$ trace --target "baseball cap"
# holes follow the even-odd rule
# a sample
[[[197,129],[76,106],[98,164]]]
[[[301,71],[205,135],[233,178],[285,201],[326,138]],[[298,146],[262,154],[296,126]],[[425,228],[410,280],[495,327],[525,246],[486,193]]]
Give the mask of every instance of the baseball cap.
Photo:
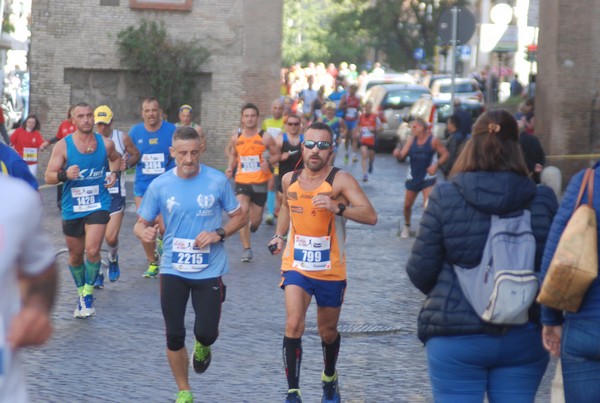
[[[94,117],[95,123],[99,123],[110,124],[113,118],[113,113],[111,109],[109,107],[105,105],[100,105],[102,106],[97,107],[94,112]]]

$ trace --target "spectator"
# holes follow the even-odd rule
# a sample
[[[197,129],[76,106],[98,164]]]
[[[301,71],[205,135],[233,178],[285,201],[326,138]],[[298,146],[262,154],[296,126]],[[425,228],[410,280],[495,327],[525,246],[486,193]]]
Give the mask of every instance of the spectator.
[[[0,133],[5,143],[5,144],[9,145],[10,143],[9,135],[8,134],[5,123],[5,119],[4,112],[3,108],[0,108]]]
[[[515,74],[513,79],[510,82],[510,97],[519,97],[522,95],[523,91],[523,87],[519,80],[518,79],[518,74]]]
[[[468,136],[459,130],[458,119],[456,115],[451,115],[447,122],[447,140],[446,145],[449,157],[446,162],[439,167],[443,173],[445,178],[448,179],[451,170]]]

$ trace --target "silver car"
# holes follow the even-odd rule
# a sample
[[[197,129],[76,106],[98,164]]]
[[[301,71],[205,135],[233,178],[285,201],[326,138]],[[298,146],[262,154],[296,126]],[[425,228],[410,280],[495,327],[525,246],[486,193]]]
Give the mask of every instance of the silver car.
[[[383,129],[378,138],[379,144],[384,143],[395,145],[397,140],[396,132],[404,117],[407,116],[413,104],[422,97],[430,95],[430,91],[426,86],[415,84],[387,84],[372,87],[367,93],[364,99],[364,103],[370,101],[373,105],[373,111],[378,114],[382,122]]]

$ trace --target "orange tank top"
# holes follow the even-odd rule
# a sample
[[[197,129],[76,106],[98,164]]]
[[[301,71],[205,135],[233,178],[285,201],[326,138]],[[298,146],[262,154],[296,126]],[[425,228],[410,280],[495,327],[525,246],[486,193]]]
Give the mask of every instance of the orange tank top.
[[[290,228],[288,233],[287,244],[282,256],[282,271],[295,270],[308,277],[321,280],[337,281],[346,279],[345,242],[345,219],[324,209],[312,207],[312,197],[322,194],[332,196],[332,182],[339,169],[334,167],[323,183],[313,191],[307,191],[301,188],[297,178],[302,170],[295,171],[286,195],[289,207],[290,219]]]
[[[377,126],[377,115],[372,113],[370,114],[362,114],[359,121],[360,131],[360,140],[361,144],[375,146],[375,134]]]
[[[261,168],[261,164],[264,160],[263,155],[266,149],[261,134],[258,133],[251,137],[247,137],[239,134],[235,148],[238,154],[238,161],[235,182],[243,184],[260,184],[268,181],[271,176],[270,172],[266,173]]]

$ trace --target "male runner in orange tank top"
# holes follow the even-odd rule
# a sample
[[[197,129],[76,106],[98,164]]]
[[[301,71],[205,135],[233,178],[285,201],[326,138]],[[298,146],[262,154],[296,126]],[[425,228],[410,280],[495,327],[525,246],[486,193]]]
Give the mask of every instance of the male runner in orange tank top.
[[[235,194],[243,210],[248,212],[250,219],[248,224],[240,230],[240,237],[244,250],[241,258],[242,262],[250,262],[253,257],[250,240],[250,233],[257,231],[262,221],[264,207],[267,197],[268,182],[271,176],[270,163],[266,156],[268,151],[272,159],[278,152],[273,136],[263,134],[258,127],[259,110],[253,103],[247,103],[242,107],[241,120],[242,130],[231,137],[229,148],[231,152],[229,159],[229,168],[224,172],[229,179],[235,170]]]
[[[283,177],[282,182],[284,196],[275,234],[269,245],[275,253],[282,253],[282,287],[285,293],[286,311],[286,326],[283,344],[283,355],[289,389],[286,402],[301,402],[299,383],[299,377],[302,354],[301,338],[305,329],[305,316],[313,295],[317,303],[317,322],[322,344],[325,367],[322,375],[323,393],[323,402],[341,402],[335,367],[340,344],[340,335],[337,329],[346,283],[345,223],[347,219],[373,226],[377,221],[377,214],[353,175],[327,164],[332,151],[333,134],[327,123],[315,122],[306,129],[302,150],[304,169],[288,173]],[[285,234],[287,237],[287,246],[283,250]]]

